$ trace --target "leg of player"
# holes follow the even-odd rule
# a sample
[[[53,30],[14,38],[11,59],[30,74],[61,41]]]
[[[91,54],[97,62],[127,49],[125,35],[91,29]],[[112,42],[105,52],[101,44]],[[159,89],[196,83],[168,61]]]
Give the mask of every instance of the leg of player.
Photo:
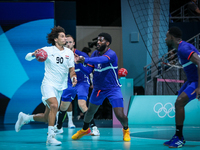
[[[131,140],[130,135],[128,124],[128,119],[126,115],[124,113],[124,108],[122,107],[114,107],[114,112],[118,120],[119,120],[123,127],[123,140],[126,141],[130,141]]]
[[[184,92],[182,92],[178,97],[175,103],[175,113],[176,111],[175,115],[176,129],[175,135],[174,135],[171,140],[165,142],[164,144],[165,146],[169,146],[171,148],[179,148],[183,146],[184,146],[185,142],[183,135],[183,125],[185,117],[185,112],[184,108],[187,103],[188,103],[189,99],[186,93]]]
[[[68,128],[72,128],[71,129],[75,128],[75,126],[73,122],[73,117],[72,108],[72,104],[71,102],[67,110],[68,120]]]
[[[56,98],[54,97],[50,98],[49,98],[47,102],[47,103],[50,108],[48,119],[48,134],[47,141],[47,145],[61,145],[61,142],[56,140],[55,138],[54,127],[55,122],[56,114],[58,110],[58,102]],[[35,120],[37,121],[37,119],[35,119],[36,117],[37,118],[37,115],[35,118],[34,116],[34,121]]]
[[[66,117],[66,113],[68,108],[69,108],[71,102],[67,102],[61,101],[60,110],[58,113],[58,115],[56,125],[54,130],[56,131],[53,131],[57,134],[60,134],[64,132],[63,129],[63,123]]]
[[[95,122],[93,118],[90,123],[90,125],[92,129],[91,135],[94,136],[99,136],[100,134],[100,133],[95,123]],[[82,99],[81,99],[77,101],[79,102],[78,103],[79,107],[83,113],[85,116],[85,114],[88,109],[86,104],[86,100]]]
[[[55,120],[56,114],[58,110],[58,103],[56,98],[54,97],[47,99],[46,101],[47,105],[44,113],[40,113],[35,115],[27,115],[21,112],[19,113],[17,123],[16,121],[15,128],[16,132],[19,132],[22,126],[25,124],[29,123],[31,121],[48,122],[48,130],[47,145],[61,145],[61,142],[56,140],[55,138],[54,127]]]
[[[89,125],[94,116],[94,115],[98,109],[100,105],[96,105],[91,103],[89,103],[89,107],[85,115],[84,119],[84,123],[83,128],[73,135],[72,138],[74,140],[80,139],[81,137],[90,133],[91,131],[89,127]]]

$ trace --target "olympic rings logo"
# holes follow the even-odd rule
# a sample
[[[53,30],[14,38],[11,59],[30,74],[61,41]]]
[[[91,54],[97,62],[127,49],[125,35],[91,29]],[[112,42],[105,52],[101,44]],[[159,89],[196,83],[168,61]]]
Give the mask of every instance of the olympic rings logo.
[[[174,106],[170,103],[166,103],[163,107],[163,104],[159,102],[155,104],[153,109],[155,113],[157,113],[160,118],[163,118],[167,115],[169,115],[167,116],[171,118],[175,117],[175,110]],[[174,114],[173,116],[171,115]]]

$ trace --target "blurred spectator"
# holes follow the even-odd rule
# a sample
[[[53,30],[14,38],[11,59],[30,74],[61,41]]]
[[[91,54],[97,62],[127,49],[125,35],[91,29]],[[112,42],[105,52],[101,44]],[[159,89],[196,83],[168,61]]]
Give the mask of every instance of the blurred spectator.
[[[187,7],[188,11],[188,16],[195,17],[200,17],[200,11],[196,3],[198,1],[196,0],[192,0],[188,3]],[[189,18],[189,21],[192,22],[196,22],[200,21],[200,18]]]
[[[85,46],[82,50],[82,52],[85,52],[90,58],[92,53],[92,52],[90,48],[86,47]]]

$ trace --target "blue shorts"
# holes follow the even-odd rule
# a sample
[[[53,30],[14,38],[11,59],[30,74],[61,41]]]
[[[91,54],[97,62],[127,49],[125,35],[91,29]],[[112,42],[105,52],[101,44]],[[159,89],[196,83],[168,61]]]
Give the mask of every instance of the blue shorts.
[[[123,102],[123,98],[121,90],[121,88],[112,88],[114,89],[104,90],[99,90],[93,89],[90,99],[90,102],[93,104],[98,105],[102,105],[103,102],[105,98],[108,98],[113,108],[118,107],[124,107]]]
[[[195,93],[191,95],[191,94],[198,86],[198,82],[189,82],[187,80],[178,92],[178,96],[183,92],[185,92],[189,98],[189,102],[190,101],[196,98],[196,93]]]
[[[89,91],[89,86],[91,86],[87,83],[83,82],[84,83],[76,83],[78,84],[74,87],[73,88],[71,84],[68,84],[68,88],[64,90],[63,91],[63,92],[61,100],[67,102],[71,102],[76,96],[76,95],[78,96],[78,100],[82,99],[87,101],[87,99]]]

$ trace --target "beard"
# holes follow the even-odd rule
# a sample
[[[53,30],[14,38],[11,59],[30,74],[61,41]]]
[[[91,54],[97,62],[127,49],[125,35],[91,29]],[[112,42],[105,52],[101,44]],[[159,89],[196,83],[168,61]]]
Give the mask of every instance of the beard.
[[[100,52],[104,51],[106,47],[106,44],[103,45],[99,47],[97,47],[97,50]]]
[[[173,45],[171,41],[167,41],[169,42],[166,42],[166,44],[169,49],[173,49]]]

